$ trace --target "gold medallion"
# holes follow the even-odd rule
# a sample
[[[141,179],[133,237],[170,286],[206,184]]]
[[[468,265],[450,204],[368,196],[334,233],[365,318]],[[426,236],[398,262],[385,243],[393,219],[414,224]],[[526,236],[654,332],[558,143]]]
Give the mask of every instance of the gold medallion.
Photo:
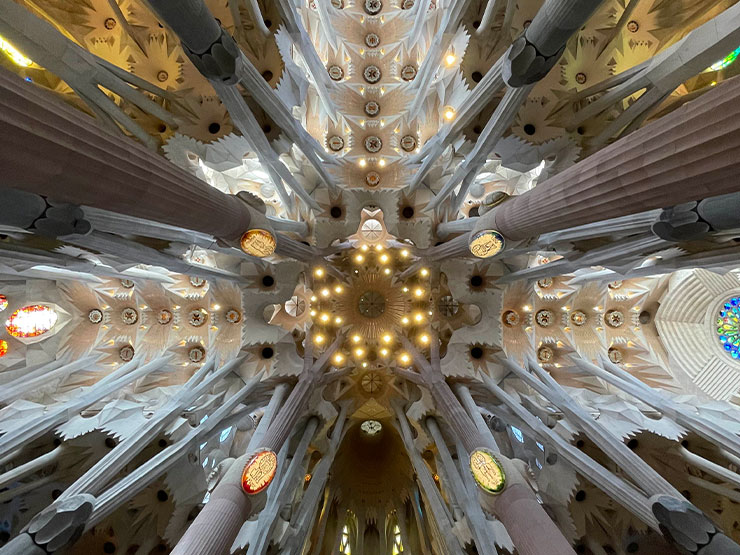
[[[502,467],[492,453],[487,450],[481,449],[477,449],[470,454],[470,470],[478,486],[485,491],[494,494],[501,493],[505,486],[505,475]]]
[[[494,256],[501,252],[504,248],[505,243],[504,238],[499,232],[492,230],[487,230],[478,233],[474,236],[469,245],[470,252],[478,258],[489,258]]]
[[[263,449],[254,454],[246,464],[242,474],[241,483],[243,491],[250,495],[258,494],[269,486],[275,475],[278,463],[276,454],[272,451],[267,449]]]
[[[240,242],[241,249],[247,254],[258,257],[264,257],[272,255],[275,251],[276,245],[276,240],[271,232],[261,229],[250,229],[242,235]]]

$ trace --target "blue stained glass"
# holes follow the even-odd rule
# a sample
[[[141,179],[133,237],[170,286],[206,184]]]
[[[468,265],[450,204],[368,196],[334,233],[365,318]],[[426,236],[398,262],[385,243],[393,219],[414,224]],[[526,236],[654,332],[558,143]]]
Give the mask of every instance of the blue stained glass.
[[[719,317],[717,320],[717,332],[719,340],[724,350],[731,356],[736,359],[740,358],[740,297],[735,296],[729,299],[719,311]]]

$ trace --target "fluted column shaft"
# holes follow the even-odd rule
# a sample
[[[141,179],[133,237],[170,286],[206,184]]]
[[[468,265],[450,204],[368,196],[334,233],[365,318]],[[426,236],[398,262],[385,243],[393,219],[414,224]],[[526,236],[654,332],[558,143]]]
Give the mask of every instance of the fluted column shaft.
[[[249,228],[251,219],[249,208],[236,197],[222,193],[134,141],[99,127],[95,120],[7,70],[0,68],[0,165],[3,169],[0,185],[24,190],[50,197],[57,201],[86,205],[210,234],[234,242]]]
[[[740,77],[722,83],[706,94],[605,148],[520,196],[514,197],[480,218],[474,230],[495,229],[511,240],[521,240],[545,233],[737,191],[740,187],[737,179],[740,167]]]

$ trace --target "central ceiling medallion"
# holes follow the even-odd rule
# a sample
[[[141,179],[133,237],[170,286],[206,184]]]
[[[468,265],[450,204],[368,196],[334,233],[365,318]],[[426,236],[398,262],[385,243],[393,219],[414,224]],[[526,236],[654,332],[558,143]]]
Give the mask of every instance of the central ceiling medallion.
[[[360,314],[368,318],[378,318],[385,312],[385,299],[382,294],[376,291],[369,291],[361,295],[359,300],[358,307]]]

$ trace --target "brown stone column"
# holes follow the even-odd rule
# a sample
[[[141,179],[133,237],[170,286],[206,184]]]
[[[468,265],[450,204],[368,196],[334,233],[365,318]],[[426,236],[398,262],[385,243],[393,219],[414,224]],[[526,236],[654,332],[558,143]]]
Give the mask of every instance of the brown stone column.
[[[733,192],[740,189],[740,79],[736,77],[720,84],[712,90],[663,117],[630,134],[527,192],[511,199],[481,217],[473,232],[488,229],[496,230],[509,240],[521,240],[545,233]]]
[[[231,242],[238,242],[240,235],[251,226],[250,208],[236,197],[222,193],[133,140],[99,127],[95,120],[7,70],[0,68],[0,185],[40,194],[61,202],[90,206],[206,233]]]

